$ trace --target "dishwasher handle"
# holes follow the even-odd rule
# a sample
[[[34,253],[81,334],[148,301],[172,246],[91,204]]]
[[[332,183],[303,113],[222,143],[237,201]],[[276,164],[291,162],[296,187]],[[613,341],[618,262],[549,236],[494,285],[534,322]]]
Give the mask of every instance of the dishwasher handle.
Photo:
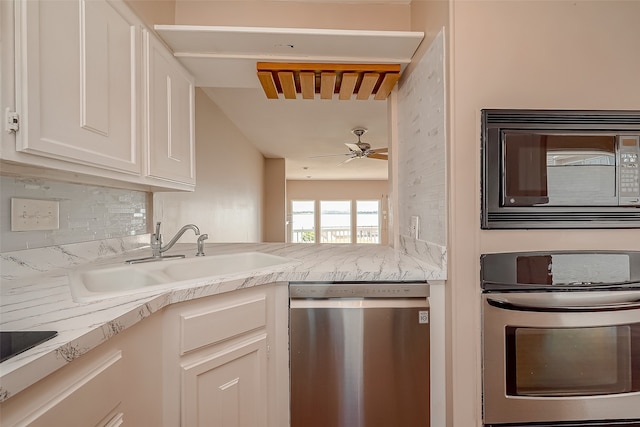
[[[367,299],[335,298],[337,299],[304,299],[292,298],[290,301],[290,309],[338,308],[341,309],[364,309],[387,308],[418,308],[426,310],[430,307],[426,298],[393,298],[387,299],[383,298]]]
[[[425,282],[400,282],[396,283],[390,282],[373,282],[339,283],[295,282],[290,284],[289,289],[290,298],[309,298],[313,299],[344,298],[425,298],[429,296],[429,285]]]

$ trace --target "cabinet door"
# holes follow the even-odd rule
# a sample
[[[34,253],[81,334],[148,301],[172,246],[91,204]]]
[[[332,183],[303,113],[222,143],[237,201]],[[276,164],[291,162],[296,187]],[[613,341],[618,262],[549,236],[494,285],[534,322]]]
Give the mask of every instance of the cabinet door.
[[[139,175],[141,171],[139,152],[139,121],[140,29],[134,14],[120,1],[93,0],[52,0],[42,1],[22,0],[16,4],[16,78],[17,110],[21,118],[20,129],[16,136],[16,147],[18,151]]]
[[[12,426],[46,427],[57,426],[115,427],[123,423],[124,416],[122,410],[122,396],[124,361],[120,350],[110,350],[104,354],[92,355],[73,361],[74,367],[63,372],[58,372],[2,403],[1,410],[2,426]]]
[[[143,35],[145,47],[147,114],[146,142],[148,155],[147,175],[156,178],[189,184],[195,184],[194,110],[194,83],[192,77],[160,42],[149,31],[144,31]]]
[[[204,356],[191,362],[182,365],[182,382],[183,386],[182,403],[182,426],[231,427],[262,427],[267,425],[267,380],[266,376],[267,362],[267,334],[260,334],[223,351]]]

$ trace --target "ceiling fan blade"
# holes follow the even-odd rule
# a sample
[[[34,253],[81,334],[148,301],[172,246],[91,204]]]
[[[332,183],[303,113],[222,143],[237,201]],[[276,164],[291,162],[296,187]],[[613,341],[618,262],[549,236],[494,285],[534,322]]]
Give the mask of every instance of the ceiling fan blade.
[[[368,158],[379,159],[384,160],[388,160],[388,154],[376,153],[372,153],[367,155]]]
[[[353,154],[351,153],[344,153],[340,154],[324,155],[312,156],[306,157],[309,158],[317,158],[332,157],[345,156],[349,156]]]
[[[337,165],[338,166],[340,166],[349,162],[359,157],[353,156],[351,157],[350,157]]]
[[[351,151],[359,153],[363,151],[362,150],[357,144],[353,143],[345,143],[345,144]]]
[[[388,148],[386,147],[383,148],[371,149],[368,151],[371,153],[388,153]]]

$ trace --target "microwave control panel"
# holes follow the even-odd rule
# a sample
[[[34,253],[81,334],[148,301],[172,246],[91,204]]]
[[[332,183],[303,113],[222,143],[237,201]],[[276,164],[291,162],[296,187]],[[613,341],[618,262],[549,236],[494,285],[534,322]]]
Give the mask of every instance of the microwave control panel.
[[[619,158],[618,162],[619,166],[619,201],[620,205],[640,205],[640,136],[619,136]]]

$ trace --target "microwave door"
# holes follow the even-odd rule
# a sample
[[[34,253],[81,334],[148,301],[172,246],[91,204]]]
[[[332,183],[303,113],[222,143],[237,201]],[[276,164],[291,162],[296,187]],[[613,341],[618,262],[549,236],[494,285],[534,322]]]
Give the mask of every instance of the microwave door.
[[[549,201],[548,192],[547,161],[547,144],[545,135],[513,133],[505,132],[503,136],[503,154],[502,175],[503,181],[502,206],[506,207],[546,205]]]

